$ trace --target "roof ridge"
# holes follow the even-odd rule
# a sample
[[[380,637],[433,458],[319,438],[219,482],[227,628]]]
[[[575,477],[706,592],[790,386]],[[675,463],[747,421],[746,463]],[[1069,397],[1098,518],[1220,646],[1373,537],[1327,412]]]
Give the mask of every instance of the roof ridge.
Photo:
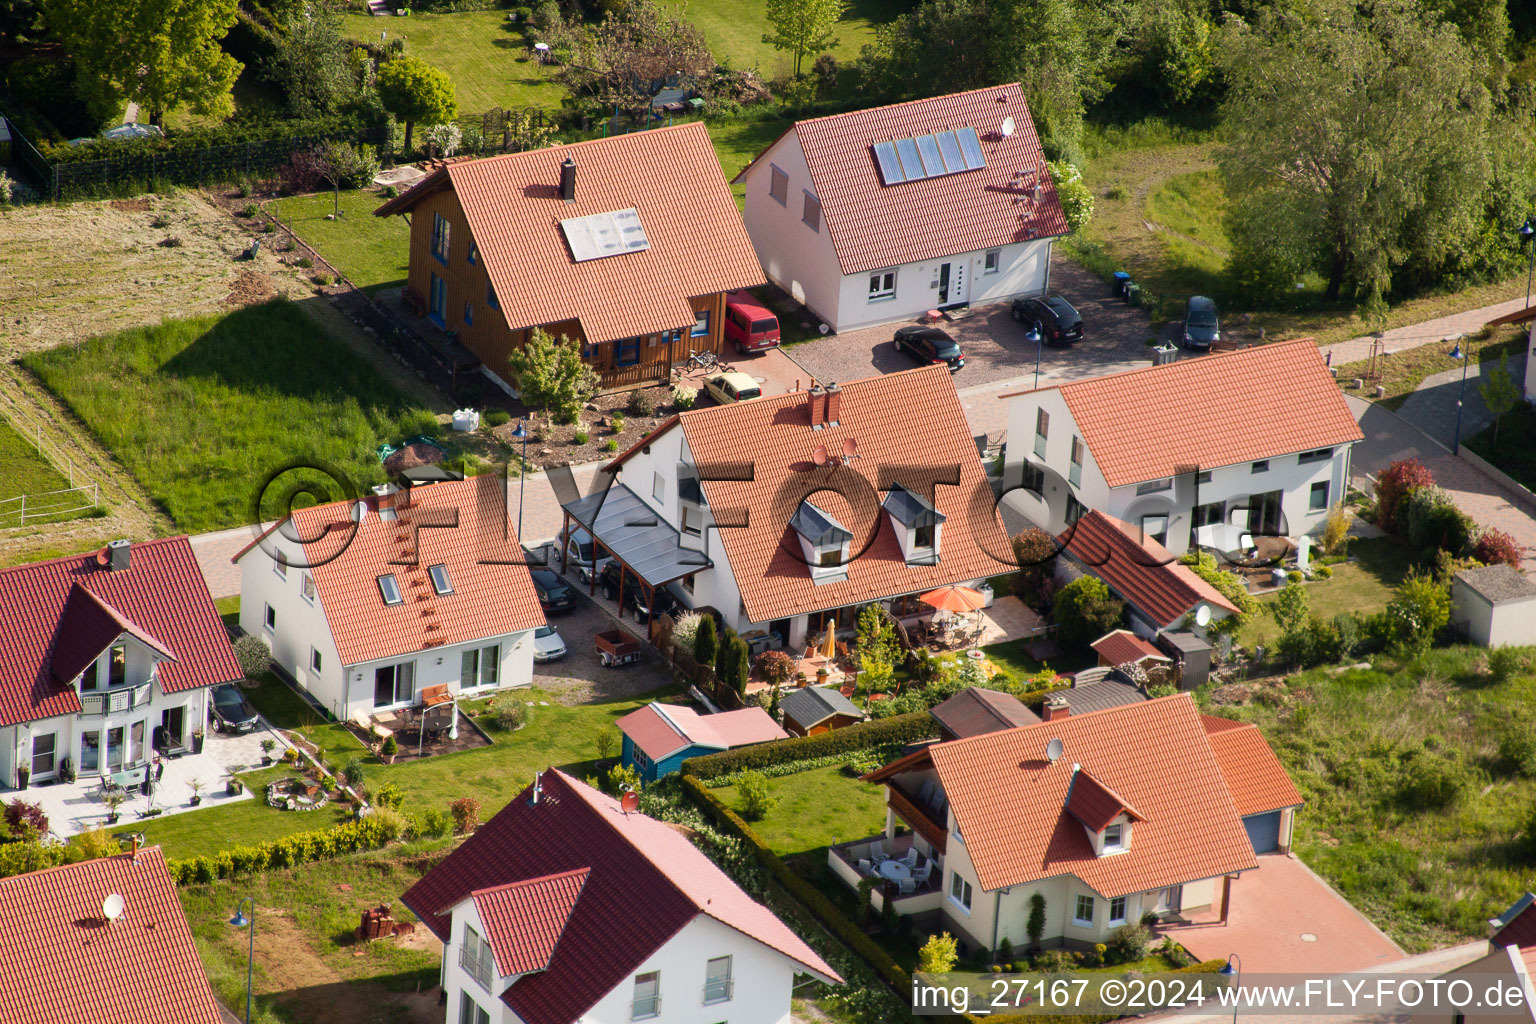
[[[870,114],[920,104],[932,104],[940,101],[995,91],[1001,89],[1016,88],[1022,93],[1021,83],[1014,81],[993,85],[900,102],[865,108],[796,121],[791,127],[796,129],[800,126]]]
[[[572,876],[589,874],[591,870],[590,865],[560,872],[556,872],[470,891],[469,897],[481,896],[563,879]]]
[[[584,147],[597,149],[598,145],[628,138],[636,135],[673,134],[688,130],[696,126],[707,131],[703,121],[687,121],[645,129],[640,132],[630,132],[547,146],[511,153],[504,153],[464,160],[451,160],[441,165],[441,169],[451,170],[456,167],[495,162],[515,162],[522,158],[531,158],[534,154],[547,153],[552,154]]]
[[[552,768],[548,770],[554,773],[572,796],[584,806],[642,860],[672,889],[699,912],[704,912],[695,899],[672,879],[667,871],[650,858],[646,851],[634,842],[606,815],[573,785],[576,781],[558,768]],[[664,827],[664,823],[651,819]],[[607,800],[606,794],[600,794]]]
[[[126,851],[120,853],[79,861],[65,863],[0,878],[0,888],[10,883],[21,883],[50,874],[104,862],[125,859],[132,861],[134,853]],[[140,846],[136,854],[141,857],[152,852],[165,864],[163,852],[159,844],[148,846]]]
[[[18,564],[0,568],[0,577],[34,571],[40,568],[83,559],[93,562],[105,546],[103,545],[88,551],[56,556],[52,558]],[[190,545],[190,536],[185,533],[170,536],[131,541],[131,547],[136,550],[151,546],[157,547],[170,545],[177,541],[186,540]]]
[[[1299,338],[1280,340],[1228,351],[1212,352],[1197,359],[1181,359],[1169,364],[1151,364],[1071,381],[1026,389],[999,395],[999,400],[1054,390],[1064,394],[1072,390],[1083,390],[1089,386],[1113,379],[1117,380],[1154,371],[1163,371],[1173,367],[1190,367],[1184,372],[1194,372],[1193,367],[1208,365],[1212,361],[1277,349],[1289,346],[1299,346],[1304,342],[1317,349],[1315,337],[1310,335]]]

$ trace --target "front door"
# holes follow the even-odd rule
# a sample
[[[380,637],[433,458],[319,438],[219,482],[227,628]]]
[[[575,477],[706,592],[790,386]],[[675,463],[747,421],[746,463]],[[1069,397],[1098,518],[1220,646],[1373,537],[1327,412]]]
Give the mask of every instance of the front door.
[[[444,280],[433,273],[431,277],[429,303],[429,316],[440,326],[446,327],[446,284]]]
[[[1153,909],[1153,913],[1164,914],[1162,913],[1175,914],[1180,913],[1182,908],[1182,885],[1170,887],[1160,892],[1158,900]]]
[[[182,706],[164,710],[162,714],[162,736],[166,749],[185,747],[184,736],[185,710]]]
[[[382,667],[376,670],[375,679],[375,708],[410,703],[414,693],[414,662],[407,662],[397,665]]]
[[[31,777],[37,780],[52,777],[56,770],[56,755],[57,733],[50,734],[33,736],[32,750]]]

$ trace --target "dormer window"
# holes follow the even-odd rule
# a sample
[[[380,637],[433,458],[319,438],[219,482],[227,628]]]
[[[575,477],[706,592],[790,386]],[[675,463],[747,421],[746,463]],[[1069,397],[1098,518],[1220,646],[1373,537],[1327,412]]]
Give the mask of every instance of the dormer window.
[[[377,582],[382,599],[386,605],[397,605],[403,603],[403,597],[396,578],[392,573],[377,577]]]
[[[455,592],[445,564],[438,564],[429,567],[429,573],[435,593],[439,595],[447,595]]]
[[[803,500],[789,523],[799,536],[803,556],[814,582],[819,583],[846,579],[852,533],[827,512],[808,500]]]
[[[898,484],[893,484],[883,503],[883,507],[890,517],[891,524],[907,565],[931,565],[939,562],[942,528],[947,518],[936,510],[933,504]]]
[[[1123,840],[1124,836],[1123,831],[1124,825],[1117,823],[1105,827],[1102,844],[1105,853],[1119,852],[1124,849]]]
[[[98,685],[100,660],[92,662],[84,671],[81,678],[81,690],[84,692],[94,691]]]
[[[1078,765],[1074,765],[1072,778],[1064,810],[1077,819],[1084,829],[1096,857],[1110,856],[1128,851],[1131,845],[1134,823],[1146,820],[1121,795]]]

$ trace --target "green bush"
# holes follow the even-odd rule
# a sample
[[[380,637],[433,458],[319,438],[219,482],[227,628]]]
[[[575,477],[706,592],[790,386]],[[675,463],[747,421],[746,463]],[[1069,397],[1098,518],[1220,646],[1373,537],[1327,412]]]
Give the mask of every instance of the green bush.
[[[617,440],[613,438],[610,438],[604,442],[604,450],[608,452],[616,452],[618,449],[618,444]]]
[[[1489,650],[1486,657],[1487,667],[1494,684],[1503,684],[1513,677],[1526,666],[1526,654],[1523,650],[1513,647],[1502,647]]]
[[[404,792],[395,782],[387,782],[374,793],[373,802],[377,808],[399,810],[404,800]]]
[[[448,835],[453,831],[454,823],[449,813],[432,807],[423,813],[415,830],[416,834],[422,838],[440,838]]]
[[[1058,639],[1067,649],[1084,648],[1119,625],[1124,612],[1124,604],[1111,596],[1106,585],[1095,576],[1085,575],[1070,582],[1056,594],[1051,616],[1058,629]]]
[[[1411,571],[1399,586],[1385,613],[1389,624],[1392,646],[1401,653],[1410,656],[1422,653],[1428,649],[1436,634],[1449,622],[1450,604],[1448,589],[1427,575]]]
[[[522,703],[510,699],[504,702],[498,702],[494,719],[498,728],[510,732],[522,727],[526,721],[526,708]]]
[[[802,761],[841,753],[916,742],[938,736],[938,725],[925,710],[909,714],[858,724],[824,733],[752,745],[686,760],[682,767],[683,772],[706,782],[718,777],[751,769],[760,769],[786,762]]]
[[[354,756],[348,760],[342,769],[341,774],[347,785],[355,790],[361,786],[364,780],[364,763],[361,757]]]
[[[168,862],[168,869],[176,884],[183,885],[248,874],[274,867],[285,867],[380,848],[397,838],[396,822],[382,818],[376,813],[360,820],[345,823],[328,830],[294,834],[252,846],[235,847],[221,852],[217,857],[201,857]],[[23,844],[0,847],[0,875],[5,873],[5,856],[12,848]]]
[[[768,779],[762,772],[753,770],[742,773],[736,788],[742,802],[742,816],[749,821],[763,820],[777,803],[777,799],[770,795],[768,788]]]
[[[493,428],[501,426],[509,422],[511,418],[511,414],[507,411],[503,409],[490,409],[485,412],[482,417],[482,423]]]
[[[1123,925],[1115,930],[1106,944],[1106,962],[1113,964],[1131,963],[1142,959],[1147,956],[1151,939],[1151,933],[1144,925],[1137,923]]]
[[[639,388],[629,392],[626,408],[631,415],[640,416],[652,416],[655,411],[655,403],[647,388]]]
[[[270,648],[263,638],[250,634],[245,634],[233,641],[232,648],[246,678],[252,680],[258,680],[270,670],[272,662]]]
[[[1423,751],[1410,759],[1405,767],[1399,793],[1405,803],[1412,807],[1436,809],[1448,807],[1458,802],[1473,782],[1471,770],[1461,762],[1450,757]]]

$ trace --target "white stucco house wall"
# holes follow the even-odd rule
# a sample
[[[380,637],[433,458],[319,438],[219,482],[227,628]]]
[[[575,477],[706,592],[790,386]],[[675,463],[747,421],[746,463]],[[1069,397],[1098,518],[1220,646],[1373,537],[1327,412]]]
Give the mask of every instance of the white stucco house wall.
[[[338,720],[411,706],[424,688],[446,684],[451,694],[471,696],[532,683],[533,631],[545,621],[526,564],[497,564],[520,558],[515,532],[501,503],[499,478],[488,477],[399,490],[388,484],[356,504],[335,503],[302,510],[269,530],[233,558],[241,572],[241,628],[268,641],[276,664]]]
[[[1470,642],[1487,647],[1531,644],[1536,638],[1536,584],[1520,571],[1504,564],[1461,570],[1455,574],[1451,592],[1452,600],[1451,622]]]
[[[986,304],[1047,291],[1052,241],[1068,231],[1020,86],[1006,85],[798,122],[743,170],[734,181],[745,185],[744,221],[767,277],[837,331],[914,318],[929,310]]]
[[[843,980],[794,932],[736,885],[682,834],[555,770],[546,772],[402,896],[403,900],[444,943],[441,980],[446,998],[446,1024],[624,1024],[639,1020],[668,1024],[788,1024],[794,984],[805,977],[836,985]]]
[[[1145,532],[1175,556],[1195,545],[1227,552],[1249,549],[1253,536],[1276,535],[1294,539],[1321,531],[1330,507],[1344,498],[1349,477],[1351,448],[1364,436],[1315,345],[1306,339],[1205,356],[1010,395],[1005,465],[1006,501],[1043,528],[1058,534],[1094,508]]]

